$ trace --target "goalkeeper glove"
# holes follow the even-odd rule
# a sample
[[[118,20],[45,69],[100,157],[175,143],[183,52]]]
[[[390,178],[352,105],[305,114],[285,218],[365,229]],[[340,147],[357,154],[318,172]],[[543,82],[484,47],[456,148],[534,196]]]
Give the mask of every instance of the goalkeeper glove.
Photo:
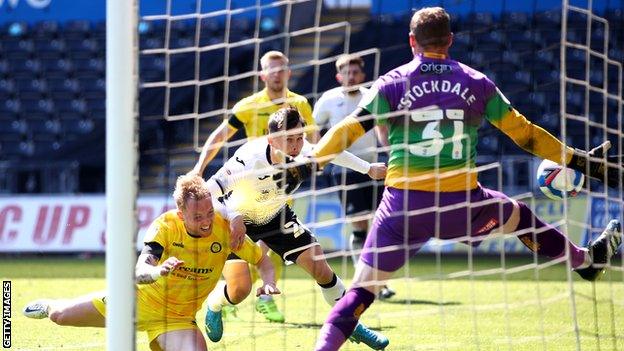
[[[618,188],[622,183],[619,176],[621,167],[607,164],[606,157],[606,153],[611,147],[610,141],[605,141],[605,142],[589,151],[575,149],[574,153],[567,166],[581,172],[587,176],[603,181],[606,179],[606,183],[609,187]]]
[[[307,180],[316,169],[316,163],[311,158],[307,158],[304,162],[295,161],[293,157],[287,156],[285,164],[278,166],[281,171],[273,175],[273,178],[277,183],[278,188],[283,189],[288,196],[293,193],[299,188],[303,181]]]

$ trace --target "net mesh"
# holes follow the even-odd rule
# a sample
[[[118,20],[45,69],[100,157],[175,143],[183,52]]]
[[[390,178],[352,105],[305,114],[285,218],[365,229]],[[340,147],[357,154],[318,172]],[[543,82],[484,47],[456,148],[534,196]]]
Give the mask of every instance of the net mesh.
[[[259,58],[268,50],[280,50],[290,58],[291,90],[307,97],[312,105],[325,90],[334,86],[335,62],[341,53],[358,53],[366,60],[367,86],[382,73],[409,60],[410,52],[405,44],[409,12],[371,16],[371,11],[347,6],[332,8],[320,1],[258,1],[252,6],[239,6],[228,0],[219,6],[207,1],[197,1],[194,9],[181,9],[169,0],[161,13],[143,15],[140,27],[142,127],[153,123],[165,128],[159,144],[142,148],[158,177],[144,172],[143,190],[171,189],[175,176],[191,169],[208,134],[230,114],[233,103],[264,88],[259,76]],[[421,254],[397,272],[388,284],[398,295],[386,301],[374,304],[361,321],[387,334],[397,349],[468,349],[481,350],[624,349],[619,331],[623,274],[621,259],[615,260],[601,283],[593,285],[579,280],[570,268],[567,255],[548,261],[527,250],[517,237],[528,232],[496,235],[478,246],[461,243],[475,240],[467,236],[452,241],[432,240],[425,245],[400,245],[405,252],[418,248]],[[613,146],[609,163],[622,164],[622,58],[622,18],[608,12],[594,12],[592,2],[572,3],[564,1],[559,8],[528,13],[505,10],[505,4],[491,5],[501,13],[474,11],[453,17],[454,44],[450,55],[486,73],[527,117],[542,126],[574,147],[587,150],[609,139]],[[584,245],[601,233],[610,218],[622,218],[622,188],[611,190],[592,180],[579,197],[556,203],[539,196],[533,178],[540,160],[519,152],[497,131],[485,125],[479,132],[477,167],[482,184],[520,199],[546,220],[565,231],[577,244]],[[310,350],[328,310],[314,281],[303,272],[280,280],[281,295],[276,302],[286,316],[287,324],[265,324],[263,316],[254,311],[252,297],[240,304],[239,321],[226,324],[226,333],[219,346],[226,349],[292,349],[295,345]],[[337,274],[346,281],[354,274],[349,238],[354,222],[372,220],[373,212],[346,216],[346,190],[359,189],[371,184],[346,184],[347,176],[339,171],[336,183],[329,172],[318,174],[294,196],[294,209],[306,226],[315,232]],[[216,159],[211,162],[205,175],[213,174],[245,139],[240,132],[224,146]],[[474,2],[462,2],[458,7],[476,7]],[[449,209],[436,205],[430,211],[439,212]],[[378,148],[381,161],[388,148]]]

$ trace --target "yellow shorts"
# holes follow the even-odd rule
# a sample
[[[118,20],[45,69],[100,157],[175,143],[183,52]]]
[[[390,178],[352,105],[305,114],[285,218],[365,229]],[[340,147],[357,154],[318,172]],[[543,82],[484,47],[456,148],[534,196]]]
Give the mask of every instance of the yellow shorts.
[[[149,342],[151,349],[160,349],[153,346],[157,346],[156,339],[159,335],[176,330],[196,329],[197,325],[195,320],[195,316],[183,316],[167,310],[162,306],[158,307],[152,306],[139,296],[137,296],[137,303],[136,326],[137,330],[147,332]],[[102,316],[106,317],[106,298],[104,290],[103,292],[96,294],[92,300],[94,306]]]

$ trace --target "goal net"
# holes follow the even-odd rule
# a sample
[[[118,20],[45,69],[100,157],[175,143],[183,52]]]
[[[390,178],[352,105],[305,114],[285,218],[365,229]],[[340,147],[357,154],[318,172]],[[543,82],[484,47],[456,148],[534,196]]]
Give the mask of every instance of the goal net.
[[[291,73],[288,89],[306,97],[313,109],[322,93],[337,86],[335,62],[344,53],[354,53],[363,57],[367,87],[381,74],[412,59],[406,36],[412,8],[389,1],[324,1],[320,0],[266,1],[167,1],[159,8],[141,12],[139,31],[141,162],[141,191],[169,195],[177,176],[191,170],[208,135],[230,115],[234,103],[263,89],[258,59],[269,50],[279,50],[289,57]],[[454,240],[431,240],[386,284],[397,294],[373,304],[360,321],[388,336],[391,350],[624,350],[622,303],[624,268],[620,255],[615,256],[602,280],[593,284],[582,280],[570,269],[569,253],[558,259],[546,259],[530,252],[514,234],[496,235],[477,245],[466,245],[467,236]],[[621,165],[624,139],[622,114],[623,102],[624,19],[621,4],[564,1],[556,6],[520,5],[499,1],[485,4],[479,1],[426,2],[444,6],[451,15],[454,40],[450,56],[487,74],[522,114],[573,147],[588,150],[608,139],[613,144],[607,161]],[[611,189],[589,180],[579,196],[557,202],[544,198],[536,185],[535,174],[540,160],[519,150],[506,136],[486,124],[479,131],[477,167],[481,184],[525,202],[540,217],[563,230],[575,243],[584,246],[601,233],[611,217],[623,220],[623,188]],[[238,350],[312,348],[319,330],[329,311],[317,283],[303,270],[293,265],[284,268],[277,285],[283,293],[274,299],[287,322],[270,324],[254,307],[257,299],[250,295],[225,322],[223,340],[207,348]],[[353,275],[351,235],[356,222],[372,221],[374,211],[349,215],[346,191],[357,191],[376,184],[372,181],[351,184],[342,170],[318,172],[294,197],[293,208],[302,222],[317,236],[334,271],[348,284]],[[204,176],[211,177],[246,139],[241,128],[209,164]],[[380,161],[387,161],[387,146],[376,149]],[[203,331],[204,309],[197,316],[198,325]],[[345,349],[359,349],[363,346],[346,343]],[[384,189],[375,185],[374,197]]]

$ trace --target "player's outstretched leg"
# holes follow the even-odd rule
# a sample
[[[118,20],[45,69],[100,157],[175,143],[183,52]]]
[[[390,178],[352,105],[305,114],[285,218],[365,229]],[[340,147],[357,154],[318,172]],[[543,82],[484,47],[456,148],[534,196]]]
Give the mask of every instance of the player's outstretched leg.
[[[622,241],[622,234],[621,225],[618,220],[611,220],[606,227],[602,234],[594,241],[588,244],[589,253],[592,259],[592,263],[587,267],[574,270],[584,279],[590,281],[594,281],[600,278],[605,271],[608,263],[613,255],[615,255]]]
[[[518,239],[528,248],[532,251],[536,252],[540,255],[555,259],[561,258],[568,252],[571,265],[574,269],[590,263],[591,261],[588,250],[575,244],[562,232],[557,228],[545,222],[534,214],[528,206],[521,202],[517,202],[517,210],[515,209],[508,221],[512,221],[513,216],[517,216],[518,224],[514,231],[530,231],[530,233],[518,235]],[[566,252],[566,246],[569,248]]]
[[[36,319],[42,319],[46,318],[58,325],[65,326],[88,327],[105,327],[105,322],[104,313],[96,308],[96,303],[99,303],[100,308],[105,309],[105,302],[104,292],[98,292],[68,300],[40,300],[34,301],[26,305],[22,312],[26,317]]]
[[[24,307],[23,311],[23,315],[29,318],[37,319],[41,319],[49,317],[49,312],[50,306],[48,300],[38,300],[30,303]]]

